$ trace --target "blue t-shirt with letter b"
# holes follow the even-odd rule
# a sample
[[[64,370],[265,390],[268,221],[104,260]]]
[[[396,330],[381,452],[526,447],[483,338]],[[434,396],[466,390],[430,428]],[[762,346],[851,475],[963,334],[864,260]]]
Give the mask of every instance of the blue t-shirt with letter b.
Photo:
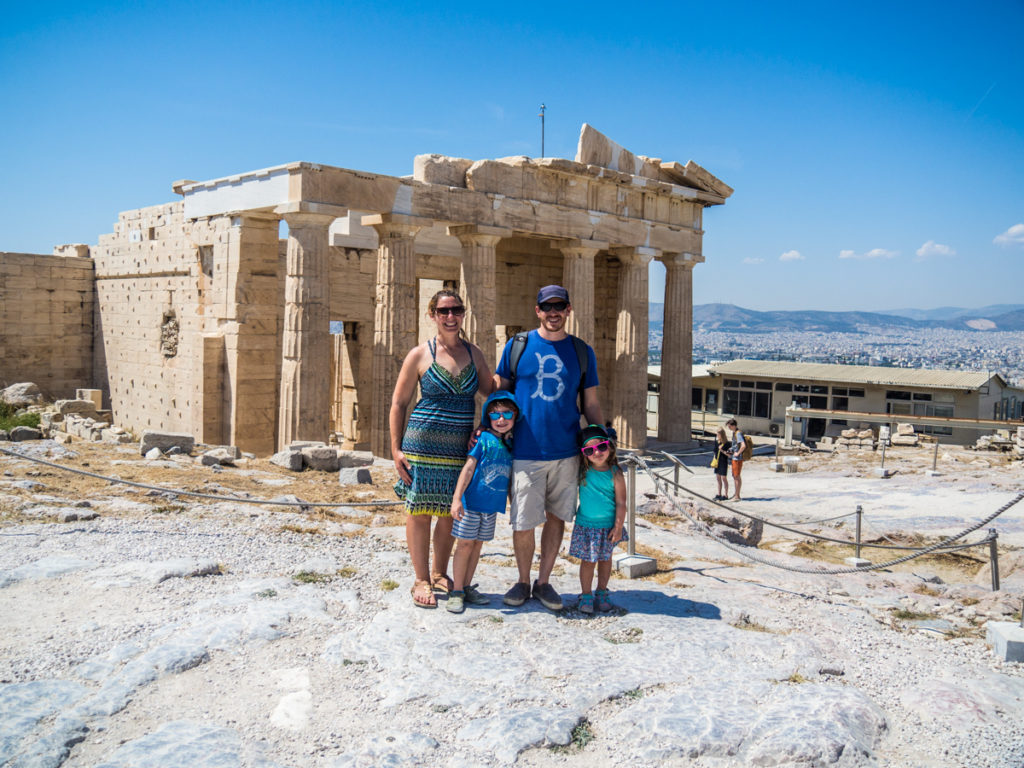
[[[580,370],[574,342],[570,336],[555,342],[547,341],[535,330],[528,333],[526,345],[518,364],[513,391],[523,416],[515,426],[513,445],[514,459],[545,460],[561,459],[576,455],[580,416],[578,401]],[[584,388],[598,386],[595,354],[588,344],[587,349],[588,360]],[[505,347],[496,372],[502,378],[511,379],[510,352],[512,340]]]

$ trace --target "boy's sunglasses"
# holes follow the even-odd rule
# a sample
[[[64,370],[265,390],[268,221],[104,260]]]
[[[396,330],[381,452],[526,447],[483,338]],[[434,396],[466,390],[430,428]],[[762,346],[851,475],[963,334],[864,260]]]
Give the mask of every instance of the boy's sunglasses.
[[[453,315],[457,317],[465,316],[465,306],[456,306],[454,307],[439,307],[435,309],[435,314],[443,316]]]
[[[515,417],[515,413],[512,411],[493,411],[488,413],[488,416],[493,423],[501,419],[512,421]]]
[[[603,441],[587,445],[582,448],[582,453],[586,456],[592,456],[595,452],[602,453],[609,449],[609,441]]]
[[[568,304],[564,302],[543,302],[538,305],[542,312],[548,312],[555,311],[560,312],[565,311],[568,306]]]

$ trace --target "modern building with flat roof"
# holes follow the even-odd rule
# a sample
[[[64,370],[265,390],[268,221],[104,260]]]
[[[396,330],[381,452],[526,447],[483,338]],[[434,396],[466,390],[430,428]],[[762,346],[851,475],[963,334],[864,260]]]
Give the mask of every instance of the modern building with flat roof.
[[[869,413],[893,414],[893,424],[905,416],[969,419],[1006,420],[1009,428],[1024,417],[1024,389],[1009,386],[999,373],[987,372],[877,367],[742,359],[692,368],[693,429],[710,429],[734,415],[744,429],[755,433],[782,435],[786,408],[793,404],[808,408]],[[942,442],[965,444],[976,441],[980,430],[989,432],[991,427],[965,428],[958,425],[915,425],[916,431],[933,435]],[[839,418],[806,418],[800,425],[801,437],[812,441],[861,422]],[[648,411],[655,410],[660,381],[658,368],[650,369]]]

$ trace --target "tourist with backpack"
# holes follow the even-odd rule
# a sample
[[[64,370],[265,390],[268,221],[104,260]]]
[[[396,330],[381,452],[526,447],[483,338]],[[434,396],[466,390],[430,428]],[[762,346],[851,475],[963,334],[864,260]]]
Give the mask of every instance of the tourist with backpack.
[[[734,494],[731,498],[732,502],[741,500],[740,496],[742,483],[741,476],[744,461],[752,458],[752,443],[739,429],[737,421],[733,418],[726,422],[726,426],[732,431],[731,452],[731,465],[734,488]]]
[[[563,286],[551,285],[539,289],[535,311],[540,327],[508,340],[497,368],[501,388],[512,391],[523,413],[514,430],[510,519],[513,529],[513,544],[519,579],[503,598],[505,604],[517,607],[533,596],[551,611],[562,609],[562,599],[548,581],[564,536],[565,524],[575,516],[578,487],[578,442],[581,412],[592,425],[604,423],[597,392],[598,382],[595,353],[589,345],[566,332],[566,323],[571,310],[569,294]],[[536,546],[535,528],[542,526],[538,575],[530,586],[531,567]]]

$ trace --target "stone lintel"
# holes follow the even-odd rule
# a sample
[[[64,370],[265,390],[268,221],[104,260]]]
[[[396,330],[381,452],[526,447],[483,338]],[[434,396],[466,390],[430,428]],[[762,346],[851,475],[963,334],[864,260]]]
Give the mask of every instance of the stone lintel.
[[[414,228],[430,227],[434,222],[433,218],[397,213],[381,213],[379,214],[371,214],[362,216],[361,223],[365,226],[404,226]]]

